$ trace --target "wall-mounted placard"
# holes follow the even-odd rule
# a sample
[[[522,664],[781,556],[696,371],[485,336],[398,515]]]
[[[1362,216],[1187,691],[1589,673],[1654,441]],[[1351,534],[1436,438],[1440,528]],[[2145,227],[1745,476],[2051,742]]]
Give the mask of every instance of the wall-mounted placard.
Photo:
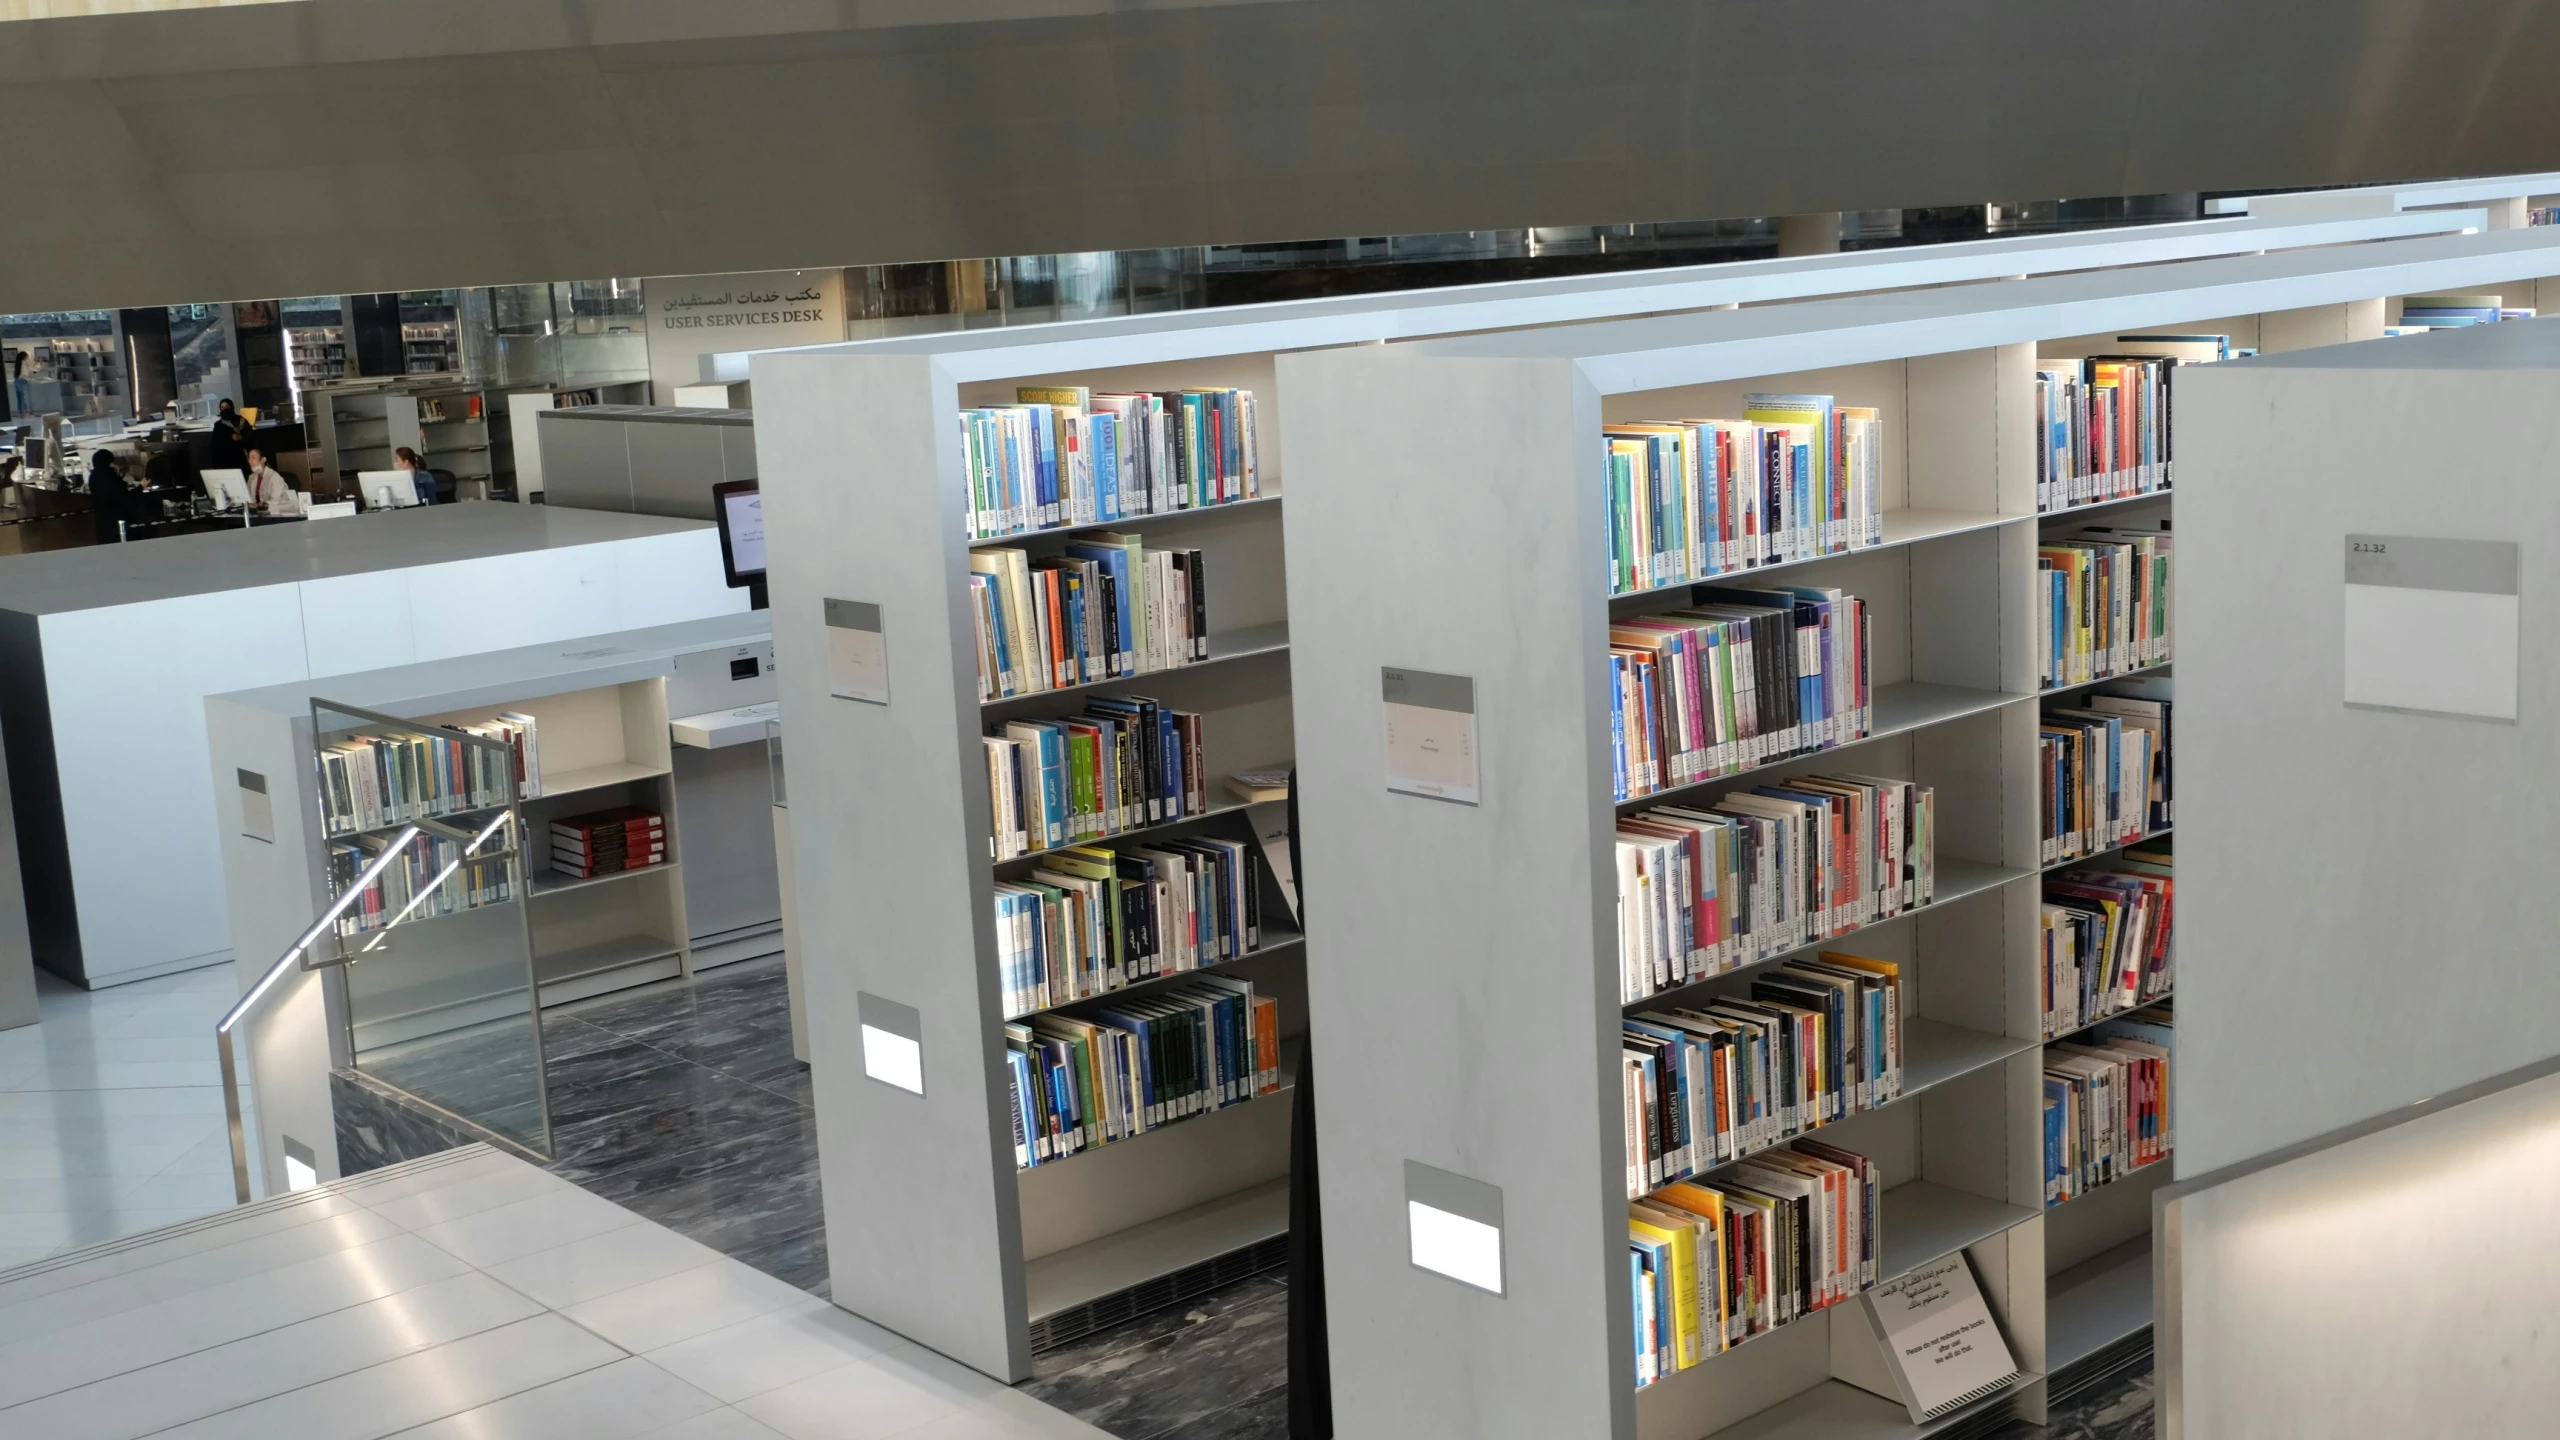
[[[1498,1295],[1504,1293],[1502,1190],[1492,1185],[1409,1159],[1405,1163],[1410,1261],[1417,1267]]]
[[[1474,683],[1471,677],[1384,667],[1382,679],[1386,782],[1388,790],[1474,805],[1480,801]]]
[[[921,1019],[917,1009],[865,992],[856,992],[864,1072],[868,1078],[917,1095],[924,1093],[921,1059]]]
[[[2344,541],[2344,702],[2351,707],[2512,723],[2518,718],[2520,623],[2520,550],[2515,542],[2351,534]]]
[[[877,604],[829,598],[822,601],[828,646],[830,694],[835,697],[881,705],[890,703],[881,610]]]
[[[275,841],[272,801],[265,776],[245,769],[236,769],[242,809],[242,833],[245,837],[271,844]]]

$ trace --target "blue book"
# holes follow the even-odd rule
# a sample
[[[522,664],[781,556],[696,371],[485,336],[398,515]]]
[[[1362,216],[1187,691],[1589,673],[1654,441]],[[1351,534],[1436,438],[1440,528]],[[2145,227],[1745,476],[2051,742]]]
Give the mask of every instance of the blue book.
[[[1631,798],[1630,789],[1623,688],[1625,657],[1612,655],[1610,660],[1611,670],[1610,700],[1614,787],[1614,799],[1621,802]]]
[[[1129,552],[1124,546],[1077,542],[1066,546],[1066,554],[1072,558],[1099,564],[1111,580],[1118,654],[1112,668],[1114,674],[1134,674],[1136,667],[1137,631],[1140,621],[1133,598],[1140,592],[1133,588]]]
[[[1062,513],[1053,407],[1043,404],[1023,406],[1029,417],[1031,471],[1039,526],[1053,526],[1060,523]]]
[[[1118,415],[1107,411],[1092,413],[1088,418],[1088,442],[1091,446],[1098,519],[1107,522],[1120,520]]]

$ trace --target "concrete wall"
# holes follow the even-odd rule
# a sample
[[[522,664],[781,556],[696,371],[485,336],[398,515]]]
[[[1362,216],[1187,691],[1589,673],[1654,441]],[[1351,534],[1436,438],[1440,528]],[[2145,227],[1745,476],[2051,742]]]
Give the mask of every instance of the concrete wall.
[[[0,25],[0,87],[10,95],[13,152],[41,166],[50,210],[80,223],[21,227],[0,280],[1,311],[626,275],[676,275],[1067,251],[2241,188],[2540,170],[2560,151],[2560,124],[2536,67],[2507,62],[2560,48],[2560,9],[2438,0],[2161,0],[2131,28],[2115,10],[2019,0],[1840,0],[1817,9],[1733,0],[1152,0],[723,0],[304,0]]]

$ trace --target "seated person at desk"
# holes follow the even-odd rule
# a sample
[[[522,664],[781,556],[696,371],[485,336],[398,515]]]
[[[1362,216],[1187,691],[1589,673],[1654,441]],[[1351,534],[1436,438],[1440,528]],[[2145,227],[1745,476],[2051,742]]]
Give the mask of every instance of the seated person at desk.
[[[435,478],[414,450],[403,445],[395,450],[395,468],[410,473],[420,505],[434,505],[438,500]]]
[[[116,455],[101,447],[92,453],[88,485],[93,523],[93,537],[97,543],[112,543],[123,539],[119,522],[137,518],[130,491],[122,476]]]
[[[217,415],[213,421],[208,441],[206,469],[244,469],[244,442],[248,432],[247,422],[237,411],[233,401],[226,398],[220,401]]]
[[[274,516],[297,516],[303,513],[302,495],[292,488],[281,473],[272,468],[269,457],[261,446],[251,445],[246,448],[245,476],[254,509]]]

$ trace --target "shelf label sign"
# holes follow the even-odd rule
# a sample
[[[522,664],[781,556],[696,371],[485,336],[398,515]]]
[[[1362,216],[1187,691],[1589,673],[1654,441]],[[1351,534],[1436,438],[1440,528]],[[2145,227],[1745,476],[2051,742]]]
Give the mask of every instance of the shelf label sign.
[[[828,647],[830,692],[834,697],[881,705],[889,704],[888,677],[880,606],[872,603],[829,598],[822,600]]]
[[[275,839],[272,801],[265,775],[242,768],[236,771],[242,807],[242,834],[247,838],[273,844]]]
[[[2515,542],[2349,534],[2344,543],[2344,703],[2355,708],[2513,724],[2518,718],[2520,623],[2520,548]]]
[[[1503,1295],[1502,1192],[1498,1187],[1409,1159],[1405,1163],[1410,1261],[1416,1267],[1498,1295]]]
[[[1474,805],[1480,802],[1474,685],[1473,678],[1389,667],[1382,669],[1383,715],[1387,788],[1391,791]]]
[[[918,1010],[865,992],[857,992],[858,1010],[864,1071],[868,1078],[919,1096],[925,1094],[921,1065],[921,1022]]]

